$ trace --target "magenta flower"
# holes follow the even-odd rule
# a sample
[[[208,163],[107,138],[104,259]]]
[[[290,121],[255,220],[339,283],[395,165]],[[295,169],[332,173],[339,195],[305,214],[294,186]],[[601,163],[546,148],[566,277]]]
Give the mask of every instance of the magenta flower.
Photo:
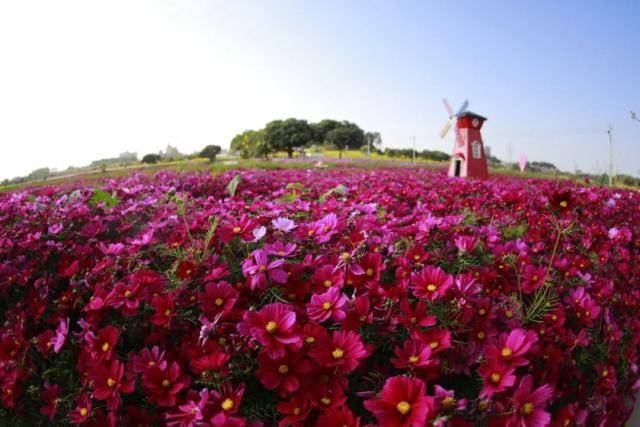
[[[346,312],[344,311],[344,307],[349,299],[336,288],[332,287],[326,292],[320,295],[316,294],[312,295],[311,302],[306,305],[306,312],[310,319],[321,322],[331,318],[335,321],[340,321],[346,318]]]
[[[251,288],[252,290],[264,288],[267,283],[267,277],[271,280],[278,283],[286,283],[288,276],[285,270],[281,268],[285,263],[285,261],[281,259],[269,262],[267,253],[263,249],[259,249],[253,252],[253,257],[243,261],[242,268],[245,277],[251,277]]]
[[[282,232],[287,233],[291,231],[296,228],[295,222],[291,220],[286,218],[280,217],[277,218],[272,220],[272,224],[275,229]]]
[[[209,392],[207,388],[200,390],[197,403],[193,400],[186,401],[188,402],[178,406],[178,412],[165,413],[165,418],[169,427],[192,427],[199,424],[198,422],[203,420],[203,411],[209,400]]]
[[[547,404],[547,401],[551,399],[553,395],[553,390],[550,386],[546,384],[534,390],[533,387],[533,377],[527,374],[520,382],[513,396],[513,412],[507,423],[507,427],[543,427],[548,425],[551,419],[551,415],[544,410]]]
[[[447,290],[452,286],[454,282],[453,278],[438,267],[431,266],[427,266],[418,273],[411,273],[411,288],[416,297],[426,299],[432,301],[445,295]]]
[[[396,376],[390,378],[386,381],[378,399],[371,399],[364,402],[365,408],[373,413],[381,426],[407,427],[422,427],[427,425],[427,420],[433,411],[434,405],[434,401],[432,397],[426,396],[426,387],[424,382],[417,378],[412,378],[401,376]]]
[[[419,341],[407,340],[403,344],[402,348],[398,347],[394,349],[395,358],[391,358],[391,361],[394,366],[399,369],[411,369],[436,366],[439,360],[431,358],[432,354],[431,348],[429,345]]]
[[[54,353],[59,353],[65,343],[68,332],[69,322],[69,318],[65,319],[60,319],[55,335],[52,341],[54,350]]]
[[[239,323],[237,328],[240,333],[246,336],[254,339],[264,346],[267,353],[272,359],[284,357],[285,353],[285,347],[290,347],[295,350],[300,347],[302,343],[301,336],[295,329],[296,315],[287,305],[281,303],[267,304],[259,312],[251,311],[246,311],[243,316],[243,321]]]
[[[502,392],[515,384],[516,376],[514,375],[515,367],[507,364],[499,360],[493,359],[489,359],[478,368],[478,373],[483,379],[483,386],[480,395],[484,397],[490,398],[493,394]]]
[[[278,241],[274,243],[265,243],[264,248],[265,252],[270,255],[282,257],[288,257],[292,255],[295,251],[298,245],[291,243],[283,243]]]
[[[500,361],[509,365],[516,366],[524,366],[530,363],[524,356],[538,340],[536,333],[532,331],[527,331],[520,329],[514,329],[508,334],[505,333],[501,334],[497,341],[492,341],[488,343],[485,351],[488,358]]]

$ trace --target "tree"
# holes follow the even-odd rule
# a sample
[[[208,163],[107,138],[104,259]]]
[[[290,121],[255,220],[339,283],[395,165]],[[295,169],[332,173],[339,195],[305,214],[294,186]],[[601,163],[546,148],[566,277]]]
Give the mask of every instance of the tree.
[[[313,130],[306,120],[291,118],[284,120],[276,120],[267,124],[264,130],[264,140],[269,149],[273,151],[285,151],[289,158],[293,157],[293,150],[303,148],[309,144],[314,138],[314,134]]]
[[[325,142],[335,145],[339,151],[339,157],[342,157],[342,152],[345,148],[358,149],[366,143],[365,135],[362,129],[355,124],[343,120],[340,125],[327,133],[325,140]]]
[[[314,133],[314,140],[321,144],[326,144],[326,138],[329,132],[341,126],[341,123],[338,121],[330,119],[325,119],[321,121],[312,125]]]
[[[215,160],[217,156],[221,151],[221,147],[217,145],[208,145],[203,148],[199,154],[200,157],[204,157],[208,158],[211,162],[215,161]]]
[[[151,153],[144,156],[141,161],[142,163],[153,164],[154,164],[161,160],[161,156],[160,155]]]
[[[254,130],[248,130],[235,136],[230,143],[230,148],[231,152],[240,154],[241,158],[263,157],[267,157],[270,152],[269,148],[265,142],[264,137],[264,132],[261,130],[258,131]]]
[[[372,146],[375,151],[375,149],[377,145],[381,145],[382,141],[381,136],[379,132],[367,132],[365,133],[365,137],[367,144],[367,154],[370,155],[370,150]]]

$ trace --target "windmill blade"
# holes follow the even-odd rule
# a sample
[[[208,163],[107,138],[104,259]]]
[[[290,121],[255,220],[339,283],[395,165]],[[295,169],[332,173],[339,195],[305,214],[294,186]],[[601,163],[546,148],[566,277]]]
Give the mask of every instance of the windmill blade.
[[[454,116],[457,116],[461,114],[468,108],[469,104],[468,100],[465,100],[458,110],[455,114]]]
[[[449,117],[453,116],[453,110],[447,98],[443,98],[443,100],[442,100],[446,110],[449,115]]]
[[[451,127],[451,122],[449,121],[447,121],[440,132],[440,135],[441,139],[444,139],[448,133]]]

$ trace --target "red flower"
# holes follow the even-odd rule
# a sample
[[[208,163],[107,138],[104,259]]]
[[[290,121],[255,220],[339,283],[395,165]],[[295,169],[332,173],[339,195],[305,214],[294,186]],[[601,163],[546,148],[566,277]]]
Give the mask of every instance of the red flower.
[[[252,232],[253,230],[259,224],[254,220],[249,218],[245,215],[242,215],[240,219],[235,219],[228,223],[217,228],[222,243],[228,243],[236,237],[239,237],[245,241],[250,241],[254,239]]]
[[[416,341],[407,340],[403,344],[402,348],[397,347],[393,350],[396,357],[391,359],[392,364],[399,369],[413,369],[423,367],[429,367],[437,365],[438,361],[431,358],[431,349],[429,345]]]
[[[242,399],[245,389],[244,383],[234,388],[230,383],[225,383],[220,390],[213,390],[212,392],[213,406],[216,413],[211,419],[212,425],[224,425],[229,420],[230,416],[237,413],[240,407],[240,403]]]
[[[513,396],[513,412],[507,424],[507,427],[544,427],[548,425],[551,419],[551,415],[543,409],[547,406],[547,401],[551,399],[553,395],[553,391],[551,387],[546,384],[534,390],[533,387],[533,377],[530,375],[523,377]]]
[[[418,273],[411,273],[411,288],[416,297],[425,299],[432,301],[445,295],[447,290],[452,286],[454,282],[453,278],[438,267],[431,266],[427,266]]]
[[[297,394],[287,402],[282,402],[277,405],[277,410],[285,416],[279,422],[279,427],[287,427],[291,426],[296,427],[300,427],[304,425],[304,422],[308,416],[311,410],[311,402],[304,394]]]
[[[326,321],[327,319],[331,318],[335,321],[341,321],[347,316],[343,308],[347,302],[347,297],[341,293],[339,289],[332,287],[326,293],[319,295],[314,293],[311,297],[311,302],[307,304],[306,308],[307,314],[310,319],[320,322]]]
[[[514,374],[515,370],[515,367],[496,359],[489,359],[479,367],[478,370],[479,375],[483,378],[484,383],[480,395],[487,398],[492,396],[493,394],[505,391],[509,387],[514,385],[516,378]]]
[[[243,321],[238,326],[238,330],[241,334],[254,339],[264,346],[267,353],[271,358],[276,359],[284,356],[286,346],[296,349],[300,347],[302,343],[301,336],[295,331],[296,314],[286,305],[282,303],[267,304],[258,312],[248,311],[243,314]]]
[[[348,373],[354,370],[358,366],[360,359],[367,357],[367,353],[358,333],[351,331],[333,331],[332,336],[325,335],[320,337],[309,354],[321,366],[336,367],[343,373]]]
[[[536,333],[532,331],[527,331],[520,329],[514,329],[508,334],[502,333],[496,343],[494,340],[487,344],[486,353],[488,358],[502,361],[504,363],[515,366],[524,366],[530,363],[524,356],[530,349],[532,345],[538,341]]]
[[[97,361],[110,360],[113,354],[120,331],[115,326],[107,326],[99,332],[97,336],[92,341],[91,345],[93,356]]]
[[[191,279],[196,276],[197,270],[197,266],[192,262],[187,260],[183,260],[178,266],[176,270],[176,275],[180,280],[184,280]]]
[[[228,313],[234,306],[238,299],[239,294],[230,284],[224,281],[213,283],[208,283],[205,287],[205,291],[199,294],[200,307],[202,312],[212,319],[220,313]]]
[[[340,408],[330,408],[322,415],[318,419],[316,423],[317,427],[360,427],[360,418],[355,416],[347,406],[343,406]]]
[[[144,348],[139,355],[133,355],[130,357],[133,372],[139,374],[144,373],[149,368],[156,366],[164,370],[166,367],[167,363],[164,358],[166,353],[157,346],[154,346],[151,350]]]
[[[114,360],[108,363],[108,368],[102,364],[98,364],[93,367],[90,372],[90,376],[93,382],[93,390],[92,397],[98,400],[106,400],[109,410],[116,410],[120,405],[120,393],[129,393],[133,392],[134,386],[134,380],[131,378],[124,378],[124,365],[118,360]]]
[[[169,294],[164,294],[153,297],[152,302],[155,312],[151,318],[151,323],[158,326],[169,328],[172,319],[175,315],[174,308],[174,302],[172,296]]]
[[[267,389],[278,389],[281,395],[286,395],[297,391],[300,386],[300,381],[307,373],[311,371],[311,364],[299,354],[294,354],[288,353],[284,358],[272,359],[263,352],[258,355],[259,368],[256,372],[256,376]]]
[[[144,372],[142,379],[142,387],[149,396],[151,401],[155,402],[160,406],[165,406],[170,407],[175,405],[176,401],[176,395],[182,390],[188,387],[190,383],[190,377],[186,375],[181,375],[181,371],[179,366],[175,361],[171,365],[163,369],[156,365],[151,367]]]
[[[396,376],[388,379],[385,383],[380,395],[380,399],[370,399],[364,402],[365,408],[372,412],[380,424],[389,427],[422,427],[427,425],[427,421],[434,407],[434,399],[426,395],[426,387],[424,382],[420,379],[401,376]]]
[[[81,424],[85,422],[90,418],[91,414],[91,400],[88,395],[84,394],[76,400],[76,407],[71,411],[67,415],[73,424]]]
[[[45,405],[39,411],[44,415],[48,415],[49,421],[53,421],[54,418],[57,412],[57,406],[60,401],[59,397],[60,391],[60,387],[56,384],[52,385],[46,382],[43,389],[41,393],[41,399]]]
[[[113,290],[108,294],[106,303],[112,307],[117,308],[122,307],[122,312],[127,316],[132,316],[136,314],[140,303],[140,297],[139,292],[140,288],[138,284],[127,285],[121,282],[117,282],[114,286]]]

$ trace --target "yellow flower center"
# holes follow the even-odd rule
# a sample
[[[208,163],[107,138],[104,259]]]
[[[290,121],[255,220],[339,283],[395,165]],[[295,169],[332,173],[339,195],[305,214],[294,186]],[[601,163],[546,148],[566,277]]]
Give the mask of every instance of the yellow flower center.
[[[508,318],[514,317],[513,316],[513,312],[510,310],[509,310],[505,312],[505,316]]]
[[[374,270],[370,268],[369,267],[366,271],[366,275],[370,277],[373,276],[374,272]]]
[[[266,324],[265,329],[268,331],[266,332],[272,333],[276,331],[277,327],[277,325],[275,321],[270,321]]]
[[[484,316],[486,314],[486,310],[484,308],[480,308],[478,312],[480,316]]]
[[[126,290],[124,294],[124,297],[128,299],[132,297],[133,293],[129,290]]]
[[[320,399],[323,404],[325,405],[329,405],[331,403],[331,399],[327,397],[324,397]]]
[[[433,292],[437,290],[437,286],[434,284],[428,284],[426,288],[427,288],[428,291]]]
[[[408,402],[404,401],[400,401],[396,406],[397,411],[401,414],[404,415],[408,413],[411,409],[411,405]]]
[[[420,260],[420,255],[416,254],[415,256],[414,254],[414,260],[416,261]]]
[[[234,406],[234,403],[232,399],[228,398],[221,403],[221,408],[226,411],[227,411],[231,410]]]
[[[170,316],[171,315],[171,311],[170,309],[166,309],[164,312],[165,317],[166,316]]]
[[[329,231],[330,231],[331,228],[329,226],[325,226],[324,225],[323,230],[325,233]]]
[[[163,387],[167,388],[168,387],[169,387],[171,383],[170,382],[169,380],[165,379],[162,382]]]
[[[491,382],[495,383],[499,383],[501,379],[501,375],[499,373],[495,373],[495,372],[491,374],[490,378]]]
[[[108,342],[104,342],[102,346],[101,347],[101,348],[103,352],[107,352],[109,350],[109,346],[110,347]]]
[[[568,206],[568,202],[564,200],[562,200],[559,204],[561,207],[566,208]]]
[[[215,302],[215,305],[219,307],[223,305],[224,301],[222,298],[216,298],[214,302]]]
[[[602,377],[605,378],[608,376],[608,370],[606,369],[604,369],[601,374]]]
[[[280,365],[278,369],[279,373],[283,374],[287,374],[289,372],[289,368],[288,366],[283,364],[284,365]]]
[[[521,409],[521,413],[525,415],[530,415],[534,410],[534,405],[530,402],[528,402],[524,404]]]
[[[298,415],[301,413],[301,408],[299,407],[295,407],[293,410],[293,414],[297,416]]]
[[[232,233],[236,233],[236,234],[241,232],[241,227],[235,226],[237,227],[233,227],[232,231],[234,232]]]
[[[340,349],[341,348],[337,348],[332,351],[332,355],[334,359],[339,359],[343,357],[344,355],[344,350]]]
[[[409,358],[409,362],[413,364],[417,363],[419,361],[419,357],[414,355],[410,357]]]
[[[88,413],[88,412],[87,408],[83,407],[81,408],[80,408],[79,412],[82,417],[85,417]]]
[[[534,275],[532,279],[534,282],[538,280],[538,276],[536,275]]]
[[[314,230],[309,230],[308,232],[308,236],[313,236],[315,234]]]
[[[325,280],[323,284],[326,288],[328,288],[332,286],[332,282],[328,280]]]
[[[504,357],[508,357],[512,355],[512,350],[510,348],[506,347],[504,347],[501,351],[501,355]]]
[[[108,378],[107,381],[107,385],[112,388],[113,387],[115,386],[116,382],[114,379],[110,378]]]
[[[350,254],[347,252],[343,252],[341,256],[341,259],[346,262],[350,259]]]
[[[558,319],[557,314],[556,316],[555,314],[551,316],[552,321],[556,321]]]
[[[436,341],[434,341],[429,344],[431,349],[435,349],[439,347],[439,343]]]
[[[262,264],[259,268],[260,273],[261,272],[265,272],[267,269],[267,267],[263,265]]]
[[[445,408],[449,408],[455,405],[455,400],[453,397],[449,396],[448,396],[442,400],[442,406]]]
[[[478,339],[479,339],[483,340],[486,336],[485,332],[481,331],[477,333],[477,335]]]
[[[333,305],[329,302],[324,302],[322,306],[323,309],[325,310],[329,310],[332,306]]]
[[[315,342],[315,338],[313,336],[309,336],[305,338],[305,342],[308,344],[313,344]]]

